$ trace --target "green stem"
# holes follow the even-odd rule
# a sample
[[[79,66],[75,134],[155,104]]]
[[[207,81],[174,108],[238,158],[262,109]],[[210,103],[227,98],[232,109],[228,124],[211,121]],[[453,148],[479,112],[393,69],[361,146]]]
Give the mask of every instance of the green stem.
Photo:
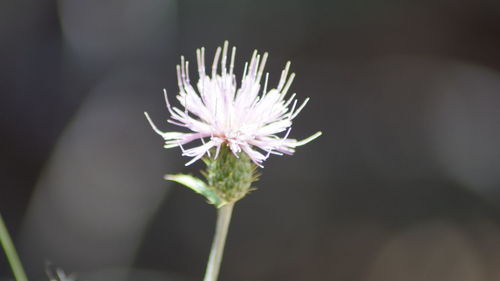
[[[233,209],[235,203],[228,203],[218,209],[217,216],[216,230],[215,231],[214,238],[205,274],[204,281],[217,281],[218,276],[223,254],[226,239]]]
[[[0,214],[0,240],[8,261],[14,274],[16,281],[28,281],[20,260],[8,231],[3,220],[2,216]]]

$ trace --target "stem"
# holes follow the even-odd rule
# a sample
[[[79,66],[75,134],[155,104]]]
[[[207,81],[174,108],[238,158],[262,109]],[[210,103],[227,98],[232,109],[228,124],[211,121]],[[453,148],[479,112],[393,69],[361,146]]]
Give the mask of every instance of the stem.
[[[17,281],[28,281],[20,260],[8,231],[3,220],[2,216],[0,214],[0,242],[3,248],[10,266]]]
[[[215,232],[208,263],[205,274],[204,281],[217,281],[218,276],[223,254],[226,239],[233,209],[235,203],[229,203],[218,209],[217,215],[217,219]]]

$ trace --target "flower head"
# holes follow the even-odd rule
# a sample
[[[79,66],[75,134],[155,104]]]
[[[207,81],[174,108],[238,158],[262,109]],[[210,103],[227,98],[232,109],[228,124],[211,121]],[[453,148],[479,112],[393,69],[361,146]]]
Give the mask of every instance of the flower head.
[[[165,142],[164,148],[181,147],[184,156],[193,157],[186,165],[193,163],[205,155],[211,156],[210,150],[215,149],[215,159],[218,155],[222,145],[226,145],[236,157],[243,152],[256,164],[262,167],[262,162],[268,158],[270,154],[293,154],[297,146],[303,145],[320,136],[320,131],[305,139],[300,141],[288,138],[291,129],[292,121],[300,112],[308,102],[308,97],[298,106],[294,93],[287,98],[287,93],[294,78],[295,74],[289,74],[290,61],[286,64],[276,88],[267,90],[268,74],[266,72],[263,89],[261,83],[268,54],[264,53],[261,57],[255,50],[249,63],[245,63],[244,72],[239,89],[234,71],[234,64],[236,48],[232,48],[228,66],[228,42],[225,41],[223,48],[218,47],[212,64],[211,75],[207,75],[205,67],[205,48],[196,49],[199,79],[196,85],[197,90],[191,85],[189,75],[189,62],[181,58],[181,64],[177,66],[177,75],[179,90],[177,98],[183,110],[176,107],[172,107],[164,90],[168,110],[171,116],[168,122],[188,129],[191,132],[162,132],[153,123],[147,113],[145,113],[154,131],[164,138]],[[202,144],[185,150],[184,145],[199,139]],[[220,72],[217,72],[220,60]]]

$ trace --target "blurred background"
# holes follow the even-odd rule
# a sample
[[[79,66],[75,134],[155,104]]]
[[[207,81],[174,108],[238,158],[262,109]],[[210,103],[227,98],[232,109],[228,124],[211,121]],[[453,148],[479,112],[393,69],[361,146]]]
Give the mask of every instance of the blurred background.
[[[500,2],[495,0],[453,1],[382,0],[280,1],[246,0],[220,1],[164,0],[17,0],[0,0],[0,210],[10,228],[31,281],[47,280],[45,269],[47,261],[86,281],[192,281],[202,279],[214,228],[215,212],[202,198],[183,187],[162,180],[164,173],[199,173],[201,163],[185,168],[179,149],[163,150],[162,139],[151,130],[142,113],[147,110],[162,130],[171,130],[161,89],[177,92],[175,68],[181,54],[191,61],[192,80],[197,80],[194,69],[196,47],[207,47],[207,61],[211,61],[215,48],[227,40],[237,47],[236,72],[239,76],[253,49],[269,52],[270,85],[275,85],[286,60],[292,60],[292,70],[298,74],[291,89],[302,98],[311,97],[310,103],[296,120],[291,136],[300,139],[322,129],[324,136],[299,150],[293,157],[270,157],[255,191],[236,206],[219,280],[261,281],[326,280],[365,281],[411,280],[444,281],[500,280]],[[13,279],[3,253],[0,257],[0,280]]]

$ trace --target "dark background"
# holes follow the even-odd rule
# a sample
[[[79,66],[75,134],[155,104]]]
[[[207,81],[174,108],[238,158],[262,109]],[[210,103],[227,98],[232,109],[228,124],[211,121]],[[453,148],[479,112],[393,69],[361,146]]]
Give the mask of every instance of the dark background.
[[[298,150],[295,156],[273,157],[266,162],[256,191],[236,205],[228,240],[220,280],[353,280],[385,281],[390,280],[500,280],[500,38],[500,4],[497,0],[453,1],[389,1],[377,0],[289,1],[82,0],[2,0],[0,10],[0,210],[10,228],[31,280],[48,280],[44,272],[46,261],[76,275],[78,280],[201,280],[214,228],[215,212],[201,197],[180,186],[162,180],[163,173],[196,172],[203,167],[198,163],[185,169],[179,149],[163,150],[161,138],[153,133],[142,114],[147,110],[163,130],[175,129],[165,122],[168,113],[163,103],[162,88],[173,94],[177,91],[175,69],[181,53],[195,63],[195,48],[207,47],[207,61],[211,61],[215,48],[227,40],[238,47],[236,66],[238,76],[254,48],[271,53],[267,68],[274,86],[287,59],[292,61],[292,70],[298,74],[291,89],[301,98],[311,97],[310,103],[296,120],[291,135],[298,140],[322,129],[324,136]],[[0,256],[0,280],[13,279],[4,257]],[[192,81],[198,79],[191,63]]]

